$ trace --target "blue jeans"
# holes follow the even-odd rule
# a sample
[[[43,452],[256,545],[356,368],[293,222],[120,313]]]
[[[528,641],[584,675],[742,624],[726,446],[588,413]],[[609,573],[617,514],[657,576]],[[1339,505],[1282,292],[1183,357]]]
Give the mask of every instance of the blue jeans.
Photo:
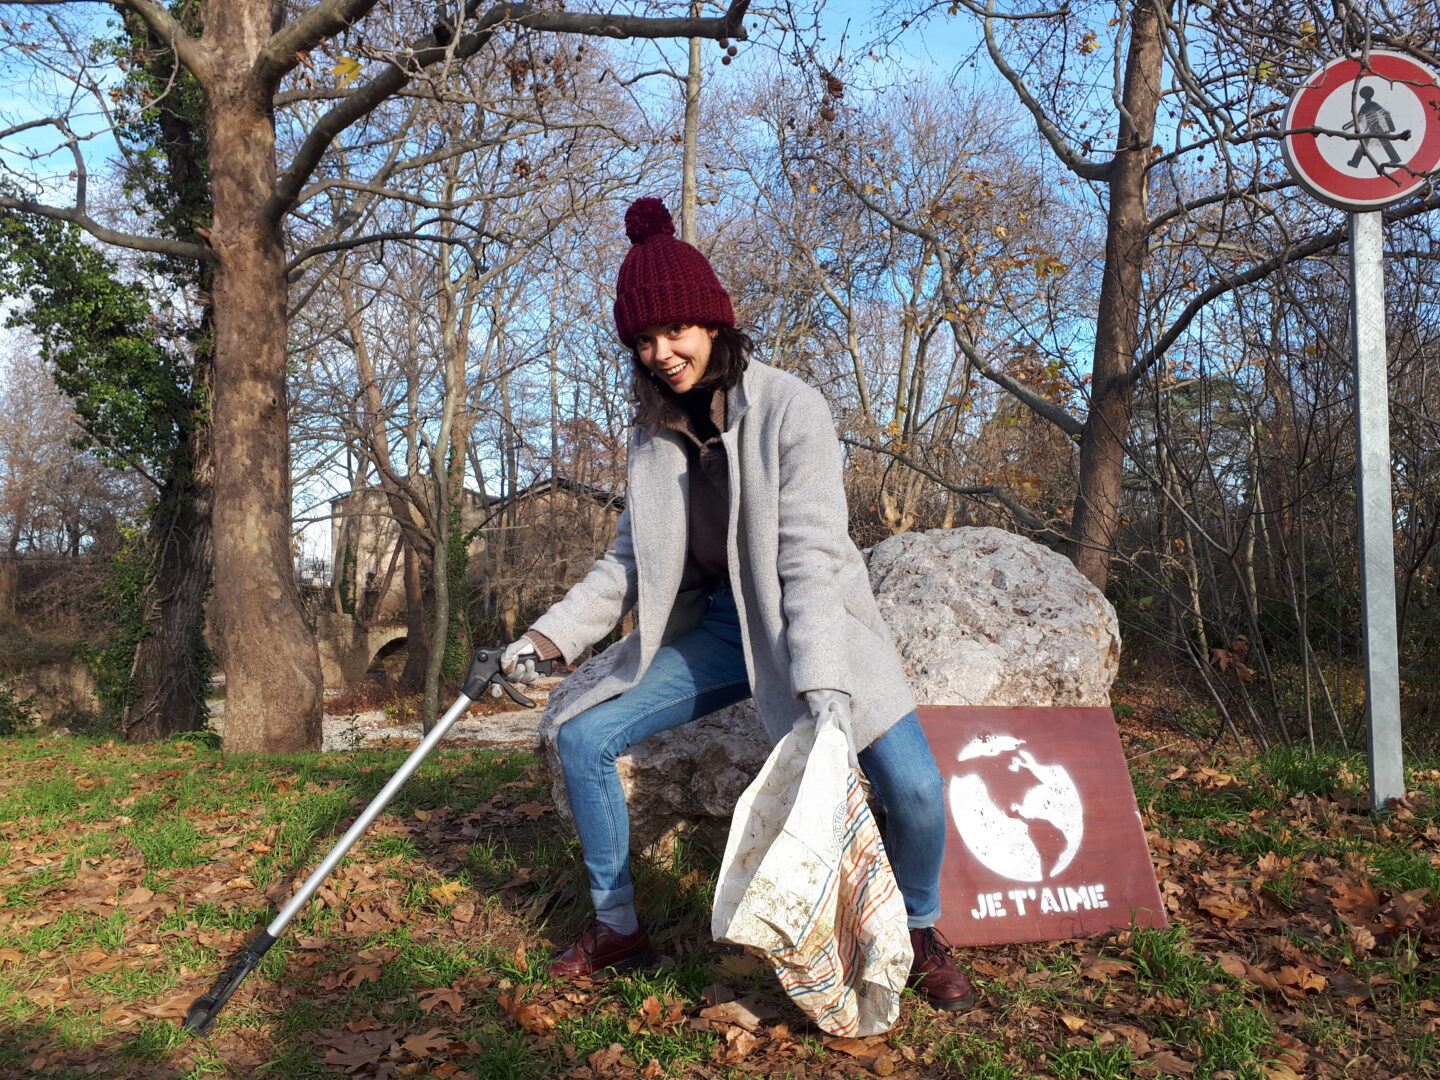
[[[626,693],[591,708],[560,726],[557,748],[597,910],[632,902],[634,894],[629,868],[629,813],[615,759],[633,744],[654,733],[678,726],[750,697],[738,616],[733,595],[725,589],[712,596],[701,626],[659,650],[639,683]],[[940,914],[939,880],[946,834],[943,782],[917,717],[911,712],[857,756],[883,815],[883,838],[912,928],[932,926]]]

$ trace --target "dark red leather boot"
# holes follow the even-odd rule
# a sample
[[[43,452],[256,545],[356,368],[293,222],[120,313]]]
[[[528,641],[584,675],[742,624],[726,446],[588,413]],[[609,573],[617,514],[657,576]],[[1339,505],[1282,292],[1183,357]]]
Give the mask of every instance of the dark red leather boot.
[[[948,1011],[968,1008],[974,1003],[974,995],[967,976],[959,970],[950,956],[948,944],[933,927],[909,930],[914,958],[912,962],[910,985],[935,1008]]]
[[[654,958],[647,932],[641,926],[634,934],[622,935],[604,923],[596,922],[567,950],[548,966],[547,971],[552,977],[561,978],[587,977],[592,978],[604,978],[617,973],[633,970],[653,963]]]

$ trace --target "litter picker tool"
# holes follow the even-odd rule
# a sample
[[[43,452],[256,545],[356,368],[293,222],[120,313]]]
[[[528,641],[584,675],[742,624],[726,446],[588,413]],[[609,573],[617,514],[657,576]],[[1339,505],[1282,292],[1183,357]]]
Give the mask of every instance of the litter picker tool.
[[[522,694],[506,678],[500,667],[504,645],[475,650],[460,695],[340,839],[273,920],[233,958],[211,989],[192,1004],[182,1028],[201,1035],[208,1033],[221,1009],[309,900],[420,765],[424,762],[472,702],[481,697],[492,682],[500,687],[515,703],[533,707],[537,704]],[[552,661],[536,661],[535,671],[548,674],[553,665]]]

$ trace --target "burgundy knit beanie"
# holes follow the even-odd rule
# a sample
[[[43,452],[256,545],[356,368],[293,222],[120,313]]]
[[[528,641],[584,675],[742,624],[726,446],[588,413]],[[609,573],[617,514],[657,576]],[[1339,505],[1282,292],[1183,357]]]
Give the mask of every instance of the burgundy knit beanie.
[[[672,217],[660,199],[651,197],[636,200],[625,214],[626,233],[633,245],[622,263],[617,280],[614,316],[621,343],[633,349],[637,333],[648,327],[669,322],[732,327],[735,321],[730,297],[720,283],[706,257],[694,247],[676,238]]]

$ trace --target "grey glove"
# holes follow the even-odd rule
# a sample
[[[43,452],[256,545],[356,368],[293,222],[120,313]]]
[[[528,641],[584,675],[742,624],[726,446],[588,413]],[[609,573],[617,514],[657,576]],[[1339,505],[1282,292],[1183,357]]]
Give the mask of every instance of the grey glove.
[[[528,638],[522,637],[507,646],[502,653],[500,664],[501,671],[511,684],[532,685],[539,679],[534,666],[539,659],[537,648]],[[503,692],[498,683],[492,683],[490,690],[492,697],[500,697]]]
[[[823,689],[805,692],[805,698],[817,732],[829,725],[841,731],[845,736],[851,768],[858,770],[859,766],[854,738],[851,728],[850,696],[842,691]]]

